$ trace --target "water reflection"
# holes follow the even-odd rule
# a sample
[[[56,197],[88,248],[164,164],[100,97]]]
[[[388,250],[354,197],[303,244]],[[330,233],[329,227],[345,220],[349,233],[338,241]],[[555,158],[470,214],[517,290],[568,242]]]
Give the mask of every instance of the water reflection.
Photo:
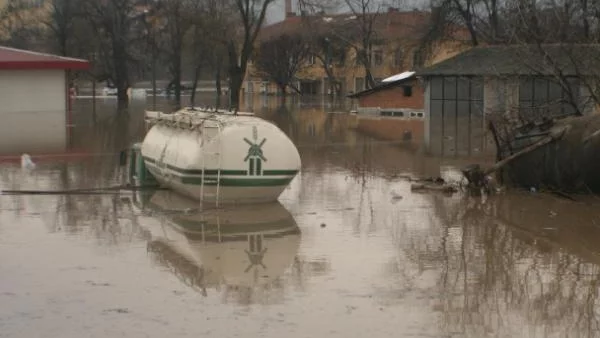
[[[435,214],[428,227],[415,229],[405,223],[397,227],[394,238],[399,254],[422,275],[434,276],[436,300],[433,308],[442,314],[443,331],[469,337],[480,337],[492,334],[504,336],[551,337],[596,337],[600,335],[600,303],[598,299],[600,288],[600,215],[597,211],[599,201],[574,202],[545,195],[535,195],[514,193],[495,197],[484,201],[467,198],[445,198],[437,195],[431,199]]]
[[[65,113],[64,111],[42,111],[40,112],[7,112],[2,114],[2,123],[0,123],[0,155],[19,155],[25,152],[33,153],[54,152],[62,152],[66,150],[69,135]]]
[[[153,220],[148,219],[140,225],[148,232],[148,249],[155,262],[167,268],[188,285],[198,290],[206,297],[209,288],[223,292],[223,297],[228,300],[243,304],[266,301],[271,302],[280,302],[283,296],[281,277],[292,264],[300,243],[300,230],[291,214],[279,203],[274,203],[252,206],[242,206],[216,210],[197,211],[198,203],[168,191],[158,191],[150,196],[138,194],[133,203],[144,211],[153,215]]]
[[[421,156],[413,150],[378,142],[355,132],[348,115],[327,113],[324,109],[289,101],[285,107],[254,108],[258,114],[278,124],[297,144],[303,160],[303,170],[280,197],[281,204],[198,213],[196,203],[166,191],[104,195],[0,196],[0,256],[9,258],[0,263],[0,301],[8,306],[0,307],[0,328],[17,337],[25,327],[39,330],[56,327],[57,336],[80,336],[89,329],[77,325],[106,315],[106,309],[127,308],[131,313],[111,313],[111,322],[120,331],[130,333],[131,323],[140,324],[148,335],[178,326],[184,333],[180,335],[233,336],[232,332],[254,336],[310,336],[345,337],[357,336],[508,337],[600,337],[598,296],[600,291],[600,201],[582,199],[576,202],[543,194],[509,193],[485,199],[412,192],[403,174],[418,176],[452,175],[465,162]],[[108,186],[120,182],[124,168],[119,166],[119,150],[144,136],[143,107],[131,106],[123,113],[99,105],[95,122],[80,103],[71,139],[73,149],[87,149],[94,156],[76,161],[43,163],[27,174],[16,165],[1,165],[0,189],[70,189]],[[42,314],[50,320],[35,327],[18,314]],[[43,299],[48,295],[65,302],[50,314]],[[171,323],[170,328],[139,318],[163,318]],[[211,325],[192,325],[210,313]],[[100,332],[105,326],[101,323],[93,323]],[[64,325],[68,314],[72,325]]]

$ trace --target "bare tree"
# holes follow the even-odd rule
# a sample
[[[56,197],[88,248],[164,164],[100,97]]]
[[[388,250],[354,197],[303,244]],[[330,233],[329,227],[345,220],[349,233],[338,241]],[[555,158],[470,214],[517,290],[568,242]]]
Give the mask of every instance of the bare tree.
[[[130,86],[130,66],[140,60],[134,54],[140,50],[139,46],[144,39],[142,34],[144,26],[143,15],[131,0],[109,0],[103,1],[87,0],[78,4],[82,6],[85,15],[92,27],[98,35],[99,45],[99,59],[102,63],[106,73],[117,89],[117,96],[120,103],[128,102],[128,95],[127,91]]]
[[[314,20],[315,17],[324,17],[325,13],[330,12],[334,12],[341,9],[348,9],[350,13],[344,17],[343,21],[331,22],[327,28],[320,27],[321,41],[317,41],[317,46],[326,47],[321,51],[328,52],[332,41],[340,41],[344,43],[347,49],[351,50],[355,56],[355,62],[363,68],[365,75],[365,84],[368,89],[376,85],[372,73],[372,47],[379,43],[378,29],[377,25],[381,19],[385,6],[389,5],[386,1],[368,0],[331,0],[327,1],[305,0],[300,0],[299,5],[303,14],[307,20]],[[324,62],[325,70],[331,77],[331,66],[328,62]]]
[[[241,38],[234,36],[229,39],[227,43],[229,70],[229,84],[230,104],[232,108],[239,109],[240,93],[247,69],[248,62],[253,52],[255,42],[264,21],[267,10],[272,3],[276,0],[234,0],[234,5],[239,15],[239,19],[241,22]]]
[[[272,39],[262,42],[254,60],[255,65],[260,74],[263,74],[277,84],[282,94],[286,95],[288,86],[300,94],[300,90],[292,82],[298,72],[306,63],[307,58],[310,54],[310,48],[305,38],[299,34],[291,35],[284,34]]]
[[[75,36],[77,33],[76,27],[78,16],[78,2],[74,0],[52,0],[49,5],[50,9],[49,16],[44,22],[50,33],[50,38],[56,42],[58,52],[64,56],[68,56],[72,55],[71,48],[75,41]]]
[[[355,51],[357,63],[363,66],[365,74],[365,84],[367,88],[375,87],[375,82],[371,72],[372,62],[372,46],[376,43],[377,33],[375,25],[381,14],[382,7],[382,3],[374,0],[345,0],[346,5],[348,6],[356,21],[356,37],[352,40],[348,40],[350,47]]]
[[[327,77],[329,88],[329,94],[332,96],[341,94],[341,84],[338,80],[338,66],[345,65],[348,47],[346,43],[346,39],[341,39],[338,35],[328,34],[326,31],[315,36],[311,45],[314,57],[319,60]]]
[[[193,9],[191,1],[183,0],[161,0],[158,4],[163,18],[166,22],[163,29],[162,36],[161,51],[165,56],[168,66],[169,72],[172,78],[167,88],[168,93],[173,88],[176,105],[180,106],[181,102],[182,61],[184,46],[184,39],[186,34],[191,28],[193,23],[192,18]]]
[[[207,15],[209,6],[201,1],[197,1],[192,8],[192,12],[194,17],[192,21],[192,28],[191,35],[188,36],[189,40],[191,58],[193,59],[193,75],[190,102],[191,106],[195,106],[197,86],[199,81],[202,69],[207,64],[206,59],[209,53],[210,47],[207,41],[207,36],[206,32],[208,26],[209,16]]]
[[[231,19],[231,8],[227,3],[220,0],[204,0],[196,2],[194,13],[193,28],[190,35],[191,56],[193,60],[193,74],[192,95],[191,100],[193,105],[195,103],[197,83],[204,70],[210,73],[210,77],[214,77],[218,104],[222,93],[222,82],[223,68],[227,60],[227,44],[235,26]],[[220,34],[215,34],[216,31],[220,31]]]

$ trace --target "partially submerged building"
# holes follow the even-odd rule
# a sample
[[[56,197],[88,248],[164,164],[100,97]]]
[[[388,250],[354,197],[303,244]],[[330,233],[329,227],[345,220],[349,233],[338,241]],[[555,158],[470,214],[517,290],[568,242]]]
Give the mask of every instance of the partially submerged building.
[[[599,110],[591,94],[600,82],[600,45],[504,45],[474,48],[422,70],[417,74],[424,80],[425,144],[430,153],[438,155],[460,155],[495,154],[496,148],[492,136],[488,131],[488,123],[491,119],[524,120],[572,114],[592,114]]]
[[[44,144],[43,139],[52,140],[57,144],[43,151],[63,151],[68,137],[68,126],[70,122],[70,96],[67,70],[86,70],[90,67],[88,61],[80,59],[69,58],[0,46],[0,100],[2,104],[0,108],[0,115],[5,122],[1,123],[0,132],[2,139],[0,151],[5,152],[11,151],[16,152],[27,149],[29,144],[39,145]]]
[[[415,75],[415,71],[406,71],[383,79],[380,84],[371,88],[347,96],[353,100],[353,110],[357,115],[357,129],[362,132],[382,139],[394,141],[398,140],[422,142],[424,126],[424,89]]]
[[[361,36],[361,18],[353,13],[299,15],[291,8],[291,1],[286,1],[285,18],[281,21],[261,28],[258,42],[275,39],[283,35],[298,35],[306,37],[308,44],[317,44],[311,55],[295,76],[293,85],[304,95],[337,95],[341,96],[362,91],[369,87],[366,82],[364,65],[357,61],[356,49],[350,46],[360,44]],[[372,46],[369,51],[370,70],[376,84],[391,74],[395,74],[407,69],[414,69],[433,64],[452,56],[468,47],[463,29],[455,27],[449,30],[447,38],[430,41],[425,38],[430,31],[435,15],[430,11],[409,10],[405,11],[390,7],[387,11],[365,14],[367,22],[371,24],[370,33]],[[243,93],[275,93],[278,89],[265,75],[250,65],[243,87]]]

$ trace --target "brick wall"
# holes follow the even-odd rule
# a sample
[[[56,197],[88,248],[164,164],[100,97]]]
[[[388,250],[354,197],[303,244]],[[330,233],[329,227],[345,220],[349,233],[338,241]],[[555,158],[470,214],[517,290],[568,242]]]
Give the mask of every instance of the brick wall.
[[[412,86],[412,95],[408,97],[404,96],[404,89],[402,85],[380,90],[363,96],[358,99],[359,107],[369,107],[392,108],[424,109],[424,90],[421,85],[420,86],[416,80],[411,83],[404,84]]]

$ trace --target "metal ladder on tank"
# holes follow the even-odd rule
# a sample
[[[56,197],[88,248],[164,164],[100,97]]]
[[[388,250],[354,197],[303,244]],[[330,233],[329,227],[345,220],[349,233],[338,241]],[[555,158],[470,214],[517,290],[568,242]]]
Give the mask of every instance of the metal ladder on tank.
[[[221,124],[219,121],[215,121],[216,127],[206,125],[206,119],[201,125],[201,138],[202,144],[201,149],[202,167],[200,189],[200,211],[203,211],[204,201],[204,192],[206,165],[206,155],[217,155],[217,176],[215,198],[215,205],[218,209],[219,205],[220,191],[220,186],[222,158],[222,144],[220,136],[221,132]],[[206,147],[208,140],[206,130],[208,129],[212,129],[214,128],[218,129],[215,137],[217,138],[217,152],[207,152]]]

